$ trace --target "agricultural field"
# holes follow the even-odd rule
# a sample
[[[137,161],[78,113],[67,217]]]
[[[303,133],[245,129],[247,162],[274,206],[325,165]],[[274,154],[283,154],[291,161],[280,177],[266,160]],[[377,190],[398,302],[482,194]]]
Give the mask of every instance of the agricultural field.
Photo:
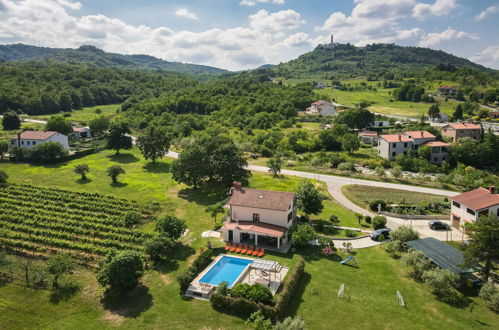
[[[123,226],[123,218],[127,212],[143,213],[144,209],[136,202],[97,193],[78,193],[65,190],[50,188],[44,188],[23,184],[10,184],[5,187],[0,187],[0,207],[3,211],[0,215],[0,242],[6,247],[36,254],[44,255],[59,251],[64,251],[83,261],[93,262],[112,248],[121,249],[131,249],[141,251],[144,240],[149,235]]]
[[[48,120],[52,116],[57,115],[70,114],[65,118],[70,121],[80,123],[84,123],[88,124],[88,122],[97,116],[103,115],[110,118],[117,114],[117,112],[120,108],[120,104],[116,104],[112,105],[104,105],[89,107],[84,108],[80,110],[73,110],[67,113],[63,113],[46,115],[40,115],[25,117],[27,118],[44,120]]]

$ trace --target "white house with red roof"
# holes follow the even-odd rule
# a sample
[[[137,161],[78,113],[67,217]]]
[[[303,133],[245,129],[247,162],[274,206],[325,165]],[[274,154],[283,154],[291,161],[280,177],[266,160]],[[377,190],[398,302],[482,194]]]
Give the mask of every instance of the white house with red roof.
[[[313,103],[312,103],[310,107],[306,109],[306,114],[317,114],[323,116],[332,116],[336,114],[337,110],[338,109],[342,107],[341,105],[333,102],[329,102],[322,100],[320,100]]]
[[[380,135],[376,142],[378,142],[376,147],[378,151],[378,156],[390,160],[394,160],[398,154],[402,154],[407,155],[408,151],[413,149],[413,142],[411,138],[402,134],[389,134],[387,135]]]
[[[64,149],[69,150],[68,136],[54,131],[24,131],[20,133],[15,137],[11,139],[11,147],[18,147],[26,149],[30,149],[36,146],[46,142],[56,142],[62,145]]]
[[[403,134],[408,137],[412,140],[414,146],[414,150],[416,150],[422,145],[430,141],[434,141],[436,140],[436,136],[427,131],[407,131],[403,133]]]
[[[73,127],[73,135],[77,138],[90,138],[91,136],[91,131],[89,127]]]
[[[491,213],[499,217],[499,196],[494,186],[490,186],[488,189],[480,188],[460,194],[451,198],[452,203],[451,206],[451,225],[457,228],[465,223],[474,222],[482,216]]]
[[[235,183],[231,190],[231,196],[226,206],[229,208],[229,216],[222,228],[222,234],[224,242],[240,243],[278,250],[289,247],[289,239],[288,232],[295,220],[296,216],[296,207],[295,194],[291,192],[272,191],[246,188],[242,187],[239,183]]]

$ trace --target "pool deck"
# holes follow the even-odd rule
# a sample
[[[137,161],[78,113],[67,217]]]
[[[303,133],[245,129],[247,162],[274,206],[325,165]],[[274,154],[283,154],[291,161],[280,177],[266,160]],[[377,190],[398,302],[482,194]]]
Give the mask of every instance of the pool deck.
[[[216,285],[206,284],[199,282],[211,269],[219,260],[225,256],[242,259],[250,260],[254,261],[259,259],[250,258],[242,256],[237,256],[226,254],[219,254],[191,283],[185,294],[186,296],[203,300],[208,300],[216,287]],[[240,283],[247,283],[252,285],[263,279],[260,271],[255,269],[251,269],[251,264],[249,264],[243,271],[238,278],[234,281],[233,285]],[[271,272],[271,279],[268,284],[271,291],[274,296],[290,268],[281,266],[280,266],[279,273]],[[280,279],[282,280],[279,282],[275,280]]]

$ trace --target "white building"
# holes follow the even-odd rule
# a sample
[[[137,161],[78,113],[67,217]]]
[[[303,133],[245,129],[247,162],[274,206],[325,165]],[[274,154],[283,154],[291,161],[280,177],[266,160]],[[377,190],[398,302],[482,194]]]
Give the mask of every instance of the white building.
[[[241,187],[237,182],[231,190],[231,197],[227,204],[229,208],[229,216],[222,228],[223,239],[225,242],[240,243],[279,250],[289,245],[288,229],[293,225],[296,215],[296,207],[295,194],[290,192],[271,191],[246,188]]]
[[[341,105],[333,102],[329,102],[321,100],[315,102],[310,105],[312,106],[306,109],[306,114],[319,114],[322,116],[331,116],[335,115],[338,109],[343,107]]]
[[[69,150],[68,136],[54,131],[25,131],[18,134],[16,138],[11,138],[11,147],[20,147],[26,149],[30,149],[40,144],[47,142],[56,142],[62,145],[64,149]]]
[[[89,127],[73,127],[73,133],[76,138],[90,138],[91,136],[91,131]]]
[[[378,142],[376,147],[378,151],[378,156],[390,160],[394,160],[398,154],[402,154],[407,155],[408,151],[413,149],[413,143],[412,139],[407,136],[399,134],[392,134],[388,135],[380,135],[376,142]]]
[[[451,212],[451,226],[458,228],[465,223],[474,222],[482,216],[492,213],[499,217],[499,197],[494,186],[488,188],[490,189],[480,188],[452,197]]]
[[[390,122],[388,121],[373,121],[370,125],[370,127],[386,127],[390,126]]]
[[[318,89],[323,89],[327,86],[326,85],[325,83],[320,81],[321,82],[317,82],[315,88]]]

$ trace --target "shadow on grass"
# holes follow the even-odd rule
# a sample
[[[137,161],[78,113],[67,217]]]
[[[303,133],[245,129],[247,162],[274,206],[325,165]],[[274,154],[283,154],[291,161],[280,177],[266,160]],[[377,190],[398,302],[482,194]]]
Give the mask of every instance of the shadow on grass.
[[[75,180],[76,183],[80,184],[84,185],[82,184],[87,184],[91,182],[92,182],[92,180],[87,178],[83,179],[79,178],[81,179]]]
[[[295,291],[292,296],[286,308],[285,317],[290,316],[295,317],[299,308],[299,307],[303,301],[303,294],[305,291],[307,286],[310,282],[312,277],[309,273],[306,272],[301,276]]]
[[[456,292],[452,292],[451,294],[443,296],[441,295],[436,295],[436,299],[453,307],[458,308],[465,308],[469,306],[472,302],[472,299],[460,293]]]
[[[57,288],[50,294],[50,303],[55,304],[57,304],[62,301],[66,301],[68,300],[77,294],[81,289],[81,285],[77,283],[73,282],[62,284]]]
[[[122,295],[109,290],[105,292],[104,296],[101,300],[104,309],[114,314],[124,317],[136,318],[153,306],[153,298],[149,291],[148,287],[140,285],[128,293]]]
[[[158,162],[154,163],[150,162],[143,166],[143,168],[144,170],[150,173],[169,173],[170,171],[171,165],[170,163]]]
[[[199,189],[189,188],[183,189],[178,192],[178,197],[186,200],[190,202],[194,202],[200,205],[208,206],[216,203],[220,202],[228,197],[227,192],[228,191],[224,186],[217,184],[207,184],[197,188]]]
[[[177,243],[174,249],[174,253],[172,259],[166,260],[161,261],[154,264],[154,269],[155,269],[163,274],[172,272],[178,269],[180,261],[184,261],[194,254],[195,254],[195,250],[190,246],[185,245],[181,243]]]
[[[117,188],[119,188],[124,187],[128,185],[128,183],[118,182],[114,182],[110,184],[112,185],[110,186]]]
[[[108,156],[109,159],[115,162],[124,164],[138,162],[139,160],[135,155],[128,153],[126,154],[116,154]]]

